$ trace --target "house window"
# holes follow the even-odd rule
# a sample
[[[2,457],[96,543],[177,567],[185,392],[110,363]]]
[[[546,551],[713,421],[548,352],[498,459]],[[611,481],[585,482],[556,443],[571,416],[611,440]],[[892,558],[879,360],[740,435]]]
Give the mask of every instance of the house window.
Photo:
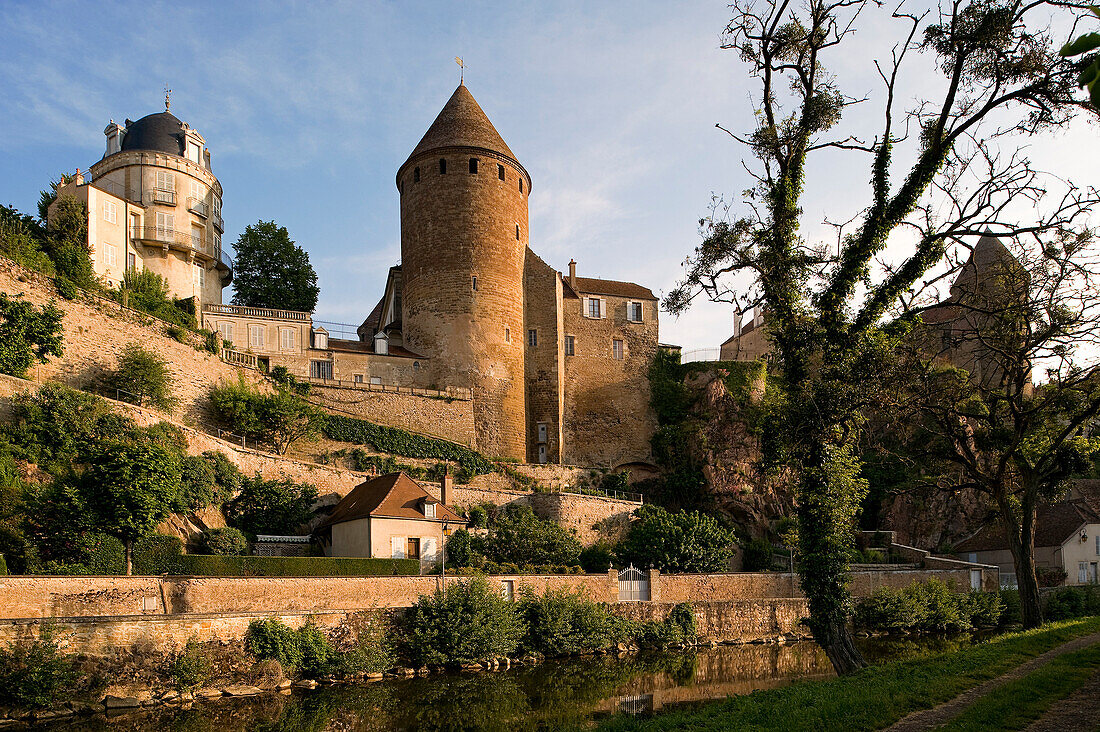
[[[328,343],[328,333],[320,329],[318,329],[313,331],[313,347],[319,350],[323,350],[327,349]],[[376,350],[378,344],[376,339]]]
[[[446,159],[439,159],[439,170],[440,174],[446,174],[447,170]]]
[[[613,358],[616,360],[623,360],[624,356],[624,344],[622,340],[618,339],[613,339]]]
[[[574,336],[570,335],[565,336],[564,350],[566,356],[575,356],[575,345]]]
[[[424,503],[424,514],[426,518],[436,518],[436,505],[433,503]]]
[[[174,214],[160,212],[156,212],[156,236],[158,241],[168,241],[174,230]]]
[[[117,207],[115,203],[105,200],[103,203],[103,215],[104,221],[114,224],[117,223]]]
[[[528,329],[528,343],[529,347],[537,347],[537,329]]]
[[[393,536],[391,539],[391,556],[395,559],[404,559],[406,554],[407,546],[406,540],[402,537]]]
[[[371,377],[370,382],[370,384],[375,385],[381,385],[382,381],[380,377]]]
[[[196,163],[201,163],[201,149],[199,145],[189,142],[187,146],[188,151],[187,158]]]
[[[1078,573],[1078,583],[1083,584],[1087,583],[1087,574],[1088,562],[1079,562]]]
[[[409,537],[407,540],[406,559],[420,559],[420,538],[416,537]]]
[[[472,290],[477,292],[478,288],[478,280],[476,275],[472,275]]]
[[[638,302],[627,302],[627,317],[628,321],[638,323],[642,322],[642,303]]]
[[[354,374],[353,379],[354,383],[358,384],[363,383],[364,379],[363,375],[361,374]]]
[[[604,301],[599,298],[587,298],[587,317],[592,318],[604,318]]]
[[[310,377],[316,379],[329,380],[333,380],[333,363],[329,361],[314,360],[310,362]]]
[[[469,174],[478,174],[478,159],[472,157],[469,161]]]
[[[136,254],[132,252],[127,252],[127,268],[131,270],[136,269]]]
[[[280,328],[280,349],[285,351],[294,350],[294,338],[295,330],[292,328]]]
[[[192,198],[196,199],[196,201],[201,203],[205,197],[205,190],[203,185],[196,181],[190,181],[190,194]]]
[[[197,264],[193,266],[193,284],[196,290],[200,293],[202,292],[205,286],[205,268],[201,265]]]
[[[1098,533],[1095,538],[1095,552],[1097,556],[1100,556],[1100,533]]]
[[[161,171],[156,171],[155,185],[157,189],[163,191],[174,192],[175,188],[174,181],[174,173],[167,171]]]
[[[548,435],[548,425],[545,423],[539,423],[537,426],[538,443],[546,443]]]
[[[514,601],[515,597],[515,580],[501,580],[501,592],[503,600],[510,602]]]
[[[503,165],[498,165],[498,179],[504,182],[505,178],[505,169]]]
[[[249,347],[255,349],[260,349],[264,348],[264,326],[258,325],[251,325],[249,328]]]
[[[232,322],[220,322],[218,325],[218,330],[221,335],[222,340],[232,342],[233,338],[233,326]]]
[[[221,215],[221,200],[215,195],[212,199],[213,204],[213,208],[215,216],[220,217]]]
[[[106,265],[113,267],[117,265],[117,247],[110,244],[104,244],[104,261]]]
[[[420,168],[418,167],[414,167],[413,176],[413,183],[420,183]]]

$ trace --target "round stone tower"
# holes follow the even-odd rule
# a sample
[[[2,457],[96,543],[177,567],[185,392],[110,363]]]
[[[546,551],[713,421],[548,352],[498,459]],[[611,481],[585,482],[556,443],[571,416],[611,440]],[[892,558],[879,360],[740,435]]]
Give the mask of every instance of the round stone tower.
[[[465,86],[460,84],[396,176],[401,202],[402,296],[402,331],[405,347],[430,358],[426,385],[470,387],[473,393],[477,448],[492,456],[526,460],[524,357],[525,344],[523,275],[528,239],[528,200],[531,179]]]

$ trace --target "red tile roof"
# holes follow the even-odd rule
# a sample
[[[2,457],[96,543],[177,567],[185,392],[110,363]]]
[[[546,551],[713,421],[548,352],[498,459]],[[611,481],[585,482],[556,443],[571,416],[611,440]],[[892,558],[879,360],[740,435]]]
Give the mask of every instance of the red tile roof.
[[[569,277],[564,277],[564,283],[577,294],[588,294],[605,295],[617,297],[658,300],[649,288],[634,283],[600,279],[577,277],[575,289],[569,284]]]
[[[337,505],[330,516],[319,526],[318,530],[335,524],[367,517],[382,517],[424,520],[428,521],[465,523],[465,519],[437,501],[418,483],[402,472],[380,476],[361,484],[348,493]],[[422,508],[425,501],[437,504],[436,519],[425,518]]]
[[[1075,500],[1041,506],[1037,513],[1035,533],[1035,547],[1059,547],[1084,523],[1100,523],[1100,516],[1083,501]],[[1003,550],[1008,549],[1008,541],[998,518],[984,526],[971,536],[955,546],[955,553]]]

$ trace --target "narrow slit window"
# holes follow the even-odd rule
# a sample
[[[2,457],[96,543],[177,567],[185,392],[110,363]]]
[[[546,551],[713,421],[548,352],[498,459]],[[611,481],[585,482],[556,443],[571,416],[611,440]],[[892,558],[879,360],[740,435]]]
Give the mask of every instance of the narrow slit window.
[[[472,275],[472,290],[477,292],[478,288],[478,279],[476,275]]]
[[[575,343],[574,336],[570,335],[566,335],[564,341],[564,346],[565,356],[575,356]]]
[[[505,342],[506,342],[510,343],[511,341],[510,328],[506,327],[505,328]]]
[[[528,343],[529,347],[537,347],[538,338],[537,337],[537,329],[528,329]]]
[[[447,168],[446,159],[439,159],[439,168],[440,174],[446,174]]]
[[[523,184],[523,180],[521,176],[519,179],[519,190],[522,194],[524,190]]]
[[[520,228],[518,224],[516,224],[515,231],[516,240],[520,240]]]
[[[416,183],[420,182],[420,168],[415,166],[413,173],[413,182]]]
[[[623,341],[618,339],[613,339],[613,358],[616,360],[623,360],[624,356],[624,345]]]
[[[503,165],[498,165],[498,176],[499,180],[504,181],[505,179],[505,169]]]
[[[472,157],[469,161],[469,174],[478,174],[478,159]]]

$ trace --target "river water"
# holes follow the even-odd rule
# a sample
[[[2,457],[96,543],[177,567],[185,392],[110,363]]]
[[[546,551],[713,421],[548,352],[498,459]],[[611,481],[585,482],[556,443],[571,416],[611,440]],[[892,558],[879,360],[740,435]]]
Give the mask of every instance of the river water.
[[[827,678],[834,674],[822,650],[811,641],[789,644],[722,646],[675,653],[583,657],[494,672],[443,673],[421,678],[385,680],[366,684],[333,686],[289,694],[199,702],[188,710],[164,708],[105,719],[101,717],[51,725],[50,730],[110,730],[114,732],[293,732],[411,730],[555,730],[591,726],[591,722],[617,714],[650,715],[707,701],[788,684],[796,680]],[[862,640],[860,644],[868,660],[905,657],[953,649],[973,642],[967,635],[950,638],[922,638],[915,640]]]

